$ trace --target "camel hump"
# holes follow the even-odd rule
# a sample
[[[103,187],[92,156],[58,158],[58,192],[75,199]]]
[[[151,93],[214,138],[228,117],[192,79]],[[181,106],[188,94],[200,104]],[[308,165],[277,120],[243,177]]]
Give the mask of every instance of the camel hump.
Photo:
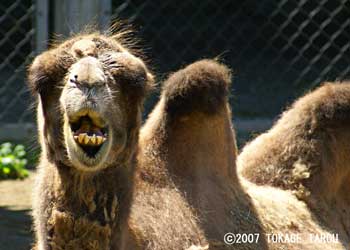
[[[209,114],[214,113],[226,102],[231,82],[231,72],[225,65],[221,64],[214,60],[205,59],[194,63],[171,75],[164,85],[163,90],[163,96],[165,100],[167,112],[172,115],[182,115],[190,113],[194,111],[204,112]]]

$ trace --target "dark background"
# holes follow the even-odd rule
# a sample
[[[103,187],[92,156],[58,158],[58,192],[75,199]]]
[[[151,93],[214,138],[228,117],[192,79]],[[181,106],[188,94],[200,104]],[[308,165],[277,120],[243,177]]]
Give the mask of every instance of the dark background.
[[[350,70],[350,18],[350,0],[283,0],[279,1],[267,0],[262,1],[250,0],[193,0],[189,1],[159,0],[130,0],[122,1],[112,0],[112,21],[118,18],[132,24],[141,40],[146,54],[151,59],[151,65],[157,75],[160,82],[171,72],[199,59],[217,57],[232,68],[234,75],[230,101],[232,105],[235,119],[250,119],[265,118],[273,120],[296,98],[319,85],[321,82],[348,78]],[[13,0],[1,0],[0,8],[0,123],[10,123],[33,122],[33,114],[30,108],[30,98],[24,84],[26,67],[35,55],[35,1]],[[54,3],[50,1],[49,37],[53,38]],[[150,111],[157,98],[157,92],[149,98],[146,104],[146,113]]]
[[[319,85],[322,81],[344,79],[349,75],[350,67],[349,47],[350,29],[349,21],[350,13],[350,1],[338,0],[277,1],[269,0],[259,1],[251,0],[234,1],[230,0],[214,1],[207,0],[173,1],[148,0],[144,1],[113,1],[113,7],[114,17],[130,20],[136,27],[148,48],[148,53],[154,64],[156,71],[162,76],[167,72],[176,70],[185,65],[201,58],[212,58],[218,56],[233,69],[234,75],[231,101],[236,117],[247,118],[265,117],[274,118],[293,100],[305,92]]]

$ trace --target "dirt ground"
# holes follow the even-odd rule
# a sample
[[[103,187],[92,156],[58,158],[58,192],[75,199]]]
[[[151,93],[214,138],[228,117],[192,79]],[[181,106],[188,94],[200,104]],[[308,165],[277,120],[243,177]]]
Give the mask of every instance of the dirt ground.
[[[32,238],[31,217],[31,195],[35,172],[31,172],[28,178],[21,180],[0,180],[0,250],[29,250],[31,247],[33,236]]]

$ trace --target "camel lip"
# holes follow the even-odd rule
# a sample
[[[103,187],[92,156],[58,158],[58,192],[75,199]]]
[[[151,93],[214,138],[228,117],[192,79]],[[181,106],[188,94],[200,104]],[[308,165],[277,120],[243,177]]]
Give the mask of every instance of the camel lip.
[[[74,135],[78,135],[84,133],[90,134],[94,134],[97,136],[102,136],[107,137],[108,133],[108,125],[102,126],[96,121],[96,118],[92,117],[88,114],[80,116],[73,121],[69,121],[69,124]],[[105,124],[107,123],[103,121],[104,125]],[[99,120],[103,120],[100,117]]]

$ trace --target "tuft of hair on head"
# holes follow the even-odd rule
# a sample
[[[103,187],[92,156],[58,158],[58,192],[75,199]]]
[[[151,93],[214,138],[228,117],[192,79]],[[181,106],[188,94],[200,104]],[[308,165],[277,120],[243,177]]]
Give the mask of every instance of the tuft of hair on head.
[[[125,20],[118,19],[114,19],[108,30],[104,31],[104,35],[113,39],[119,43],[125,48],[132,54],[141,59],[146,64],[149,71],[149,79],[150,81],[149,90],[152,91],[154,90],[157,84],[153,76],[155,71],[152,67],[153,64],[150,58],[147,54],[147,51],[150,51],[149,47],[145,45],[143,41],[138,34],[137,30],[132,24]]]
[[[134,55],[143,59],[143,60],[146,59],[144,53],[144,46],[142,46],[142,42],[132,24],[131,24],[126,21],[118,20],[114,20],[109,29],[104,32],[105,35],[117,41],[118,42],[130,52]]]
[[[61,34],[55,33],[52,34],[52,38],[49,39],[48,46],[51,49],[56,48],[66,41],[71,40],[78,37],[83,36],[90,35],[94,35],[92,34],[99,35],[103,33],[99,30],[98,25],[96,21],[92,21],[92,22],[83,26],[78,32],[74,32],[73,30],[70,30],[68,35]]]

